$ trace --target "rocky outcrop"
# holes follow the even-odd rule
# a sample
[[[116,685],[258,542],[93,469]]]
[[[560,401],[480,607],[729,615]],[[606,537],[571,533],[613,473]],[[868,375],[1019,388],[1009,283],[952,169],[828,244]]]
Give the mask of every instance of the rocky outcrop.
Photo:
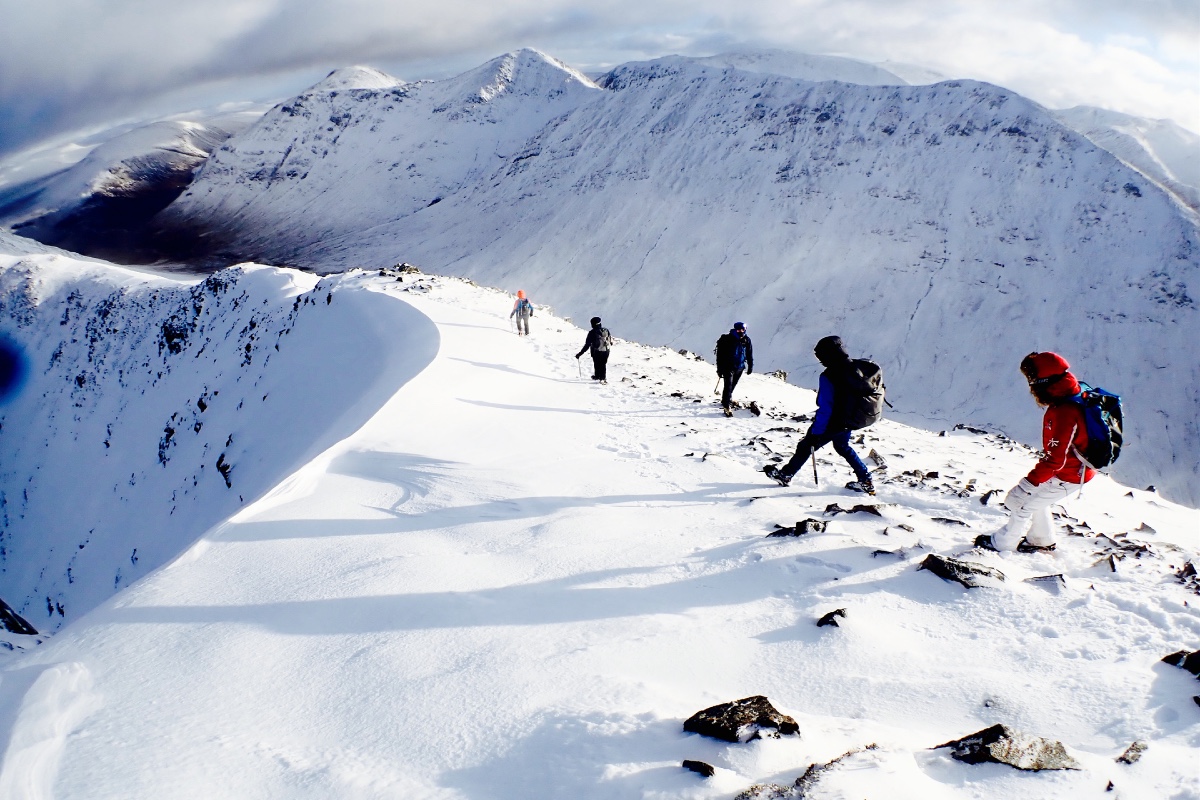
[[[919,565],[918,570],[927,570],[944,579],[958,582],[968,588],[973,588],[993,585],[997,582],[1006,580],[1004,574],[996,569],[985,565],[956,559],[935,554],[931,554]]]
[[[1185,650],[1180,650],[1161,659],[1162,662],[1182,668],[1191,673],[1200,679],[1200,650],[1189,652]]]
[[[693,760],[684,760],[681,765],[685,769],[692,771],[704,777],[712,777],[715,773],[715,768],[711,765],[705,762]]]
[[[38,631],[10,607],[7,603],[0,599],[0,625],[9,632],[24,635],[37,635]]]
[[[820,618],[817,623],[818,628],[827,626],[840,627],[837,621],[837,617],[846,618],[846,609],[840,608],[827,613]]]
[[[933,749],[950,749],[952,758],[965,763],[975,764],[988,762],[1006,764],[1018,769],[1029,771],[1080,769],[1080,765],[1066,751],[1064,746],[1059,742],[1019,733],[1002,724],[998,724],[962,738],[939,745]]]
[[[752,696],[735,701],[721,704],[699,711],[686,721],[683,726],[684,730],[730,742],[745,742],[760,738],[762,730],[773,729],[768,735],[774,736],[798,734],[798,725],[794,719],[778,712],[765,696]]]

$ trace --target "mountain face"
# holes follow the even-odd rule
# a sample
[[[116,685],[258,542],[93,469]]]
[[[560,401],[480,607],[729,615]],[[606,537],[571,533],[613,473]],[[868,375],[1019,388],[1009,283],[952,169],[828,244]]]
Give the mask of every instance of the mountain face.
[[[204,279],[172,280],[96,262],[83,262],[22,244],[17,237],[0,236],[0,317],[8,334],[23,345],[30,369],[22,393],[0,409],[0,576],[3,598],[42,633],[53,630],[169,560],[211,526],[237,512],[326,446],[356,428],[380,403],[375,387],[394,367],[373,343],[387,335],[401,306],[381,313],[378,298],[368,292],[338,292],[339,281],[252,265],[222,270]],[[436,334],[409,347],[409,357],[436,349]]]
[[[705,66],[681,57],[621,66],[595,86],[527,50],[450,81],[389,90],[301,95],[222,147],[165,216],[260,256],[324,271],[408,261],[500,286],[519,287],[581,319],[599,313],[622,335],[708,352],[717,335],[737,318],[749,324],[761,368],[783,368],[811,386],[818,370],[810,348],[824,334],[839,333],[853,350],[883,364],[892,400],[904,418],[996,425],[1027,442],[1039,443],[1040,412],[1028,396],[1016,365],[1030,350],[1060,350],[1083,379],[1123,394],[1129,410],[1129,445],[1114,474],[1136,485],[1154,484],[1174,498],[1200,503],[1196,451],[1200,444],[1200,367],[1189,353],[1200,332],[1193,295],[1200,256],[1196,223],[1156,185],[1019,95],[989,85],[959,80],[927,86],[877,87],[805,81]]]
[[[258,117],[256,111],[218,115],[206,120],[166,120],[139,126],[105,139],[77,163],[44,176],[0,188],[0,223],[38,241],[97,256],[126,256],[143,246],[144,223],[175,199],[190,184],[197,169],[217,146]]]
[[[244,256],[279,257],[322,239],[416,214],[484,180],[521,150],[550,120],[603,93],[587,77],[536,51],[525,50],[498,58],[448,82],[403,84],[391,88],[329,89],[325,82],[269,111],[252,129],[221,147],[203,167],[203,176],[159,219],[167,230],[195,229]],[[281,209],[310,204],[312,197],[339,198],[333,203],[318,202],[301,231],[282,223]]]
[[[1149,120],[1094,107],[1082,106],[1053,112],[1057,119],[1085,136],[1092,142],[1110,152],[1160,186],[1193,212],[1200,214],[1200,137],[1169,120]]]

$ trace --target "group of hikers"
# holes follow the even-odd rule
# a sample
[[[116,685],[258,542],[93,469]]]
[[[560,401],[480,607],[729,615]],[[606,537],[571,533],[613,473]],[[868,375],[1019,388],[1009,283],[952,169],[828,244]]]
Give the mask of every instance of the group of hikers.
[[[1079,382],[1062,356],[1052,352],[1032,352],[1021,361],[1020,369],[1037,404],[1045,409],[1043,420],[1043,449],[1035,466],[1007,493],[1004,504],[1010,515],[1006,525],[994,534],[977,537],[975,546],[1004,553],[1054,550],[1055,545],[1050,508],[1068,498],[1118,457],[1122,443],[1122,415],[1118,396]],[[824,369],[819,376],[816,413],[791,458],[781,467],[768,463],[762,471],[785,488],[813,454],[828,443],[848,464],[856,476],[845,488],[872,495],[876,494],[871,472],[850,444],[852,433],[881,419],[886,392],[880,367],[867,359],[852,359],[839,336],[830,335],[818,340],[813,353]],[[720,403],[725,417],[732,416],[733,392],[742,375],[753,373],[753,345],[743,322],[737,322],[718,339],[714,350],[719,383],[723,383]],[[593,380],[606,383],[606,367],[613,340],[599,317],[593,317],[583,348],[576,355],[576,360],[590,350],[594,365]],[[516,316],[520,325],[522,301],[533,311],[521,291],[510,317]]]

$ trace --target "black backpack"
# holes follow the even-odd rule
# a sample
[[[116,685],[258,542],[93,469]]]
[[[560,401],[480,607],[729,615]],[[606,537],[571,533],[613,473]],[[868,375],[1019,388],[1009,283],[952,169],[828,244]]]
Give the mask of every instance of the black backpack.
[[[600,329],[599,343],[596,349],[601,352],[607,352],[612,348],[614,341],[608,329],[602,326]]]
[[[1098,387],[1092,387],[1080,381],[1081,392],[1071,400],[1080,407],[1085,420],[1088,442],[1084,452],[1076,450],[1076,454],[1091,468],[1100,469],[1110,466],[1118,459],[1123,443],[1123,417],[1120,396]]]
[[[852,430],[868,427],[882,418],[886,391],[881,368],[875,363],[865,359],[855,359],[850,362],[850,367],[841,374],[840,388],[845,392],[845,396],[839,399],[845,419],[845,426]]]

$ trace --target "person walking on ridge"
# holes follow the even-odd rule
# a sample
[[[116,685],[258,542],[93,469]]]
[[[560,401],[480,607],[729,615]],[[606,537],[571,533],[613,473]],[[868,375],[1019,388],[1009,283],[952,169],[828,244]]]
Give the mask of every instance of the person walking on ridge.
[[[751,338],[747,335],[745,325],[740,321],[735,323],[729,332],[721,335],[718,339],[714,349],[717,372],[724,384],[721,401],[725,417],[732,417],[732,393],[744,371],[748,374],[752,374],[753,364],[753,351]]]
[[[593,380],[606,384],[606,367],[613,341],[610,333],[607,328],[602,327],[600,317],[594,317],[590,319],[591,326],[582,349],[574,356],[577,360],[590,349],[594,367]]]
[[[533,316],[534,310],[531,302],[527,299],[523,290],[519,290],[517,294],[517,299],[510,314],[510,319],[516,317],[516,330],[518,335],[529,335],[529,319]]]
[[[831,442],[835,450],[852,467],[857,480],[846,484],[846,488],[872,495],[876,493],[869,471],[849,443],[852,429],[865,426],[856,418],[855,402],[864,395],[854,387],[862,381],[861,365],[870,363],[851,360],[839,336],[826,336],[815,345],[814,353],[825,369],[820,375],[817,399],[817,413],[808,431],[798,444],[794,456],[780,469],[772,464],[762,468],[766,475],[784,486],[788,486],[793,477],[816,450]],[[883,393],[879,391],[876,406],[883,407]]]
[[[1010,514],[1008,524],[994,535],[979,537],[977,546],[1004,552],[1051,549],[1055,546],[1049,508],[1064,500],[1097,474],[1078,456],[1088,448],[1088,433],[1083,411],[1075,400],[1082,388],[1065,359],[1053,352],[1034,352],[1022,359],[1020,368],[1038,405],[1046,408],[1043,421],[1043,455],[1034,467],[1007,495],[1004,504]]]

